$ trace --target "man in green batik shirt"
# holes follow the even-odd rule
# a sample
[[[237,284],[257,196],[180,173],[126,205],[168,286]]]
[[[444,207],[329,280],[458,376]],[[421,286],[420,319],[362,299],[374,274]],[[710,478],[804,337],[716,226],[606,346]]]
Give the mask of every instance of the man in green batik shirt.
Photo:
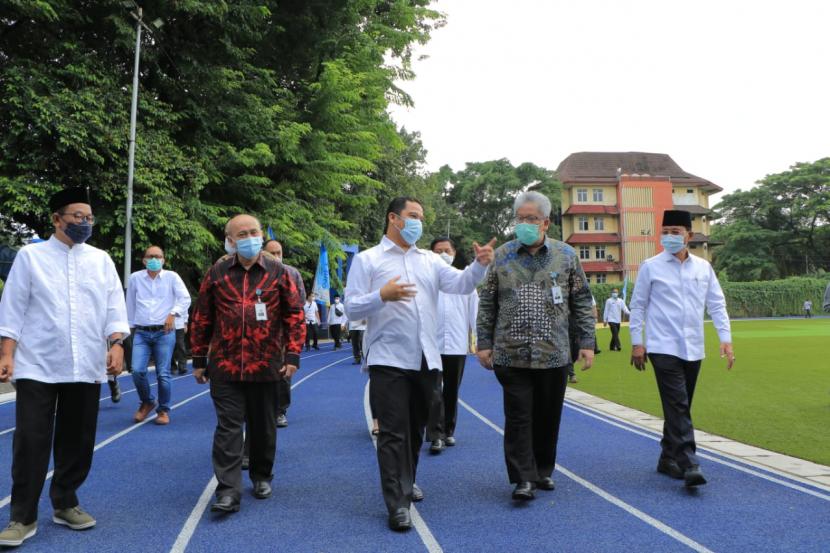
[[[482,366],[493,371],[503,388],[505,419],[505,456],[510,482],[516,485],[512,495],[515,500],[533,499],[536,487],[554,490],[553,474],[561,413],[571,360],[569,330],[571,325],[585,371],[594,362],[595,326],[591,292],[575,251],[571,246],[545,236],[550,224],[551,204],[547,196],[531,191],[519,195],[514,204],[516,239],[498,248],[481,292],[477,324],[478,348],[477,355]]]

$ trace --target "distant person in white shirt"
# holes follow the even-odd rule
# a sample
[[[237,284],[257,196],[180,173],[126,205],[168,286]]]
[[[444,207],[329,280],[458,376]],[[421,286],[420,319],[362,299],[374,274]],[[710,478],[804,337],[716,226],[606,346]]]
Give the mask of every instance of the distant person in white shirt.
[[[725,298],[717,278],[709,262],[690,254],[687,247],[691,236],[691,216],[687,211],[669,210],[663,214],[661,243],[665,251],[644,261],[640,267],[631,301],[630,330],[633,349],[631,362],[639,370],[644,370],[648,358],[653,366],[662,403],[665,420],[657,471],[684,481],[687,488],[707,483],[699,467],[690,409],[697,379],[704,353],[704,309],[708,311],[720,340],[720,356],[727,358],[727,369],[731,369],[734,362],[730,325]],[[642,335],[644,322],[646,335],[645,346]]]
[[[805,300],[803,307],[805,314],[805,318],[811,318],[812,316],[811,309],[812,311],[812,301],[810,300]]]
[[[427,430],[427,439],[432,442],[430,452],[437,454],[444,450],[446,446],[454,446],[456,442],[454,434],[456,428],[458,395],[467,356],[470,350],[470,345],[475,336],[476,320],[478,309],[478,294],[474,290],[471,294],[461,295],[439,292],[438,301],[437,339],[442,361],[442,385],[434,397],[434,403],[430,408]],[[448,237],[438,237],[431,242],[430,249],[437,254],[449,265],[454,266],[457,252],[454,241]]]
[[[606,301],[603,316],[603,321],[605,326],[609,326],[611,331],[612,336],[610,346],[611,351],[622,351],[619,334],[623,314],[630,315],[630,312],[624,301],[619,297],[619,289],[612,289],[611,297]]]
[[[352,348],[352,352],[354,360],[352,364],[358,364],[362,363],[363,357],[363,348],[362,348],[364,333],[367,323],[365,319],[361,319],[348,322],[349,336]]]
[[[306,328],[305,351],[309,351],[311,344],[315,350],[319,350],[318,343],[318,328],[320,321],[319,307],[315,301],[315,297],[313,293],[309,293],[303,306]]]
[[[343,303],[341,303],[339,295],[334,295],[334,302],[330,307],[327,320],[329,327],[329,331],[334,341],[334,350],[341,348],[341,340],[343,328],[348,321]]]
[[[129,323],[133,333],[132,356],[132,377],[141,403],[133,418],[136,423],[142,422],[157,405],[148,379],[148,366],[151,355],[155,362],[158,387],[158,405],[155,425],[165,425],[170,423],[171,378],[170,369],[172,356],[176,343],[176,319],[186,318],[191,301],[190,293],[177,273],[163,269],[165,259],[163,250],[157,246],[149,246],[144,253],[143,262],[145,269],[131,274],[127,285],[126,302]]]
[[[412,501],[419,501],[424,497],[415,483],[418,456],[426,423],[430,397],[434,390],[442,366],[436,328],[438,292],[470,294],[485,275],[487,265],[492,261],[494,240],[482,248],[475,243],[476,260],[462,272],[450,266],[435,253],[415,247],[422,233],[423,205],[415,198],[397,197],[389,204],[385,219],[385,234],[379,244],[356,255],[351,265],[346,288],[346,314],[349,319],[368,319],[364,344],[370,375],[370,394],[379,423],[377,450],[382,489],[389,516],[389,528],[398,531],[409,530],[412,526],[409,508]]]
[[[116,376],[122,371],[123,341],[129,330],[122,286],[112,260],[106,252],[86,244],[92,233],[94,218],[86,190],[74,187],[55,194],[49,204],[54,233],[47,241],[25,246],[18,252],[7,280],[0,304],[0,382],[16,381],[16,425],[11,453],[12,477],[10,524],[0,535],[0,546],[18,546],[36,533],[39,501],[54,447],[55,466],[49,493],[54,512],[53,521],[77,531],[93,527],[97,521],[81,508],[76,493],[89,474],[94,450],[101,383],[110,375]],[[64,549],[76,549],[66,542]]]

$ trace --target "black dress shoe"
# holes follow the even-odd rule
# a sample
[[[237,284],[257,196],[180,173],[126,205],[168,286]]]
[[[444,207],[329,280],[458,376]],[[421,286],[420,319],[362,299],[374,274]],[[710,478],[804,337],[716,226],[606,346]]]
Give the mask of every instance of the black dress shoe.
[[[512,493],[512,498],[515,500],[531,500],[535,498],[534,490],[535,488],[534,484],[530,482],[521,482],[517,484]]]
[[[221,496],[211,505],[211,511],[216,512],[223,512],[227,513],[238,512],[240,509],[240,505],[239,501],[234,500],[231,496]]]
[[[679,466],[675,460],[663,457],[658,460],[657,471],[670,477],[676,479],[684,479],[684,471]]]
[[[418,484],[413,484],[413,487],[411,497],[413,502],[419,502],[423,500],[424,499],[424,495],[422,491],[417,485]]]
[[[693,465],[686,469],[684,473],[684,479],[686,487],[694,487],[706,484],[707,482],[700,469],[699,465]]]
[[[272,489],[270,483],[266,481],[258,481],[254,483],[253,495],[258,499],[266,499],[272,495]]]
[[[537,486],[539,489],[546,490],[550,491],[555,489],[555,485],[554,480],[550,477],[546,477],[541,479],[537,482]]]
[[[444,440],[439,438],[439,439],[433,441],[429,451],[433,454],[438,454],[442,452],[446,448]]]
[[[392,530],[401,532],[410,530],[412,527],[412,523],[409,510],[408,508],[399,508],[389,515],[388,524]]]
[[[456,445],[456,441],[454,437],[452,436],[447,436],[444,441],[446,446],[451,447]]]
[[[111,392],[111,399],[112,403],[116,403],[120,402],[121,398],[121,393],[120,389],[119,384],[116,380],[108,380],[109,388]]]

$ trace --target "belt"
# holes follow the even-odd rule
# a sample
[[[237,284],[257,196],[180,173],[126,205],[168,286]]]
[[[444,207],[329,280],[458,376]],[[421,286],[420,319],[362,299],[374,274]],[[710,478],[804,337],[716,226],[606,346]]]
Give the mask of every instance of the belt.
[[[157,325],[145,326],[137,325],[135,326],[136,330],[153,332],[160,331],[164,330],[164,325]]]

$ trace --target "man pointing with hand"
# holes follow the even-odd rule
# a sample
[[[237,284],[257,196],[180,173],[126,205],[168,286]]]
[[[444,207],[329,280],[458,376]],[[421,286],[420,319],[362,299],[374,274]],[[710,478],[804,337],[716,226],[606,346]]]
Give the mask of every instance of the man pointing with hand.
[[[380,244],[355,256],[347,280],[345,309],[349,320],[368,319],[363,351],[370,371],[370,396],[379,422],[378,457],[383,495],[388,510],[390,529],[403,531],[412,527],[409,509],[411,501],[420,501],[424,496],[415,484],[416,467],[433,394],[441,392],[436,384],[442,365],[436,330],[438,292],[468,295],[484,277],[487,265],[493,260],[495,239],[483,247],[474,243],[476,260],[462,272],[448,265],[435,253],[415,247],[422,233],[423,205],[415,198],[397,197],[389,204],[385,220],[386,230]]]

